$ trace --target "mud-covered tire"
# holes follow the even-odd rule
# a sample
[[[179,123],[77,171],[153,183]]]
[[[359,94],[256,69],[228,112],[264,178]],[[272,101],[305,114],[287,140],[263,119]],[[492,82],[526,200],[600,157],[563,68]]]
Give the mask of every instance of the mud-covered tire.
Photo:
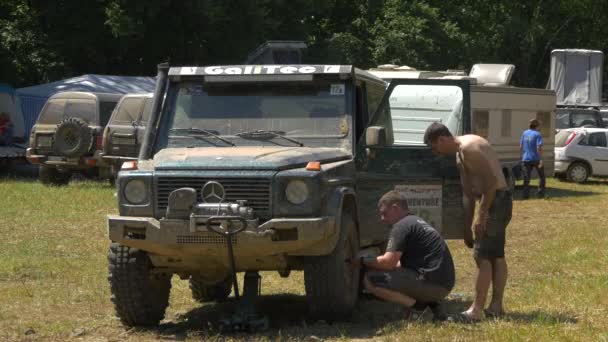
[[[70,117],[61,121],[57,127],[54,136],[53,149],[59,154],[68,157],[78,157],[83,155],[90,151],[93,143],[93,133],[91,129],[85,121],[76,117]]]
[[[51,167],[44,165],[40,165],[38,172],[39,172],[39,178],[42,184],[46,185],[61,186],[67,185],[69,182],[71,177],[71,173],[67,172],[62,172],[53,167]]]
[[[351,213],[346,212],[341,216],[340,235],[335,248],[331,254],[322,257],[308,258],[305,263],[304,270],[306,295],[310,313],[315,318],[333,321],[347,318],[352,312],[357,302],[359,289],[359,269],[352,266],[351,261],[356,258],[359,250],[359,241],[356,225]]]
[[[134,248],[121,245],[117,243],[112,243],[108,251],[109,274],[108,278],[111,289],[111,298],[117,315],[125,326],[155,326],[164,318],[165,311],[168,305],[171,285],[171,276],[166,274],[152,274],[152,265],[147,253]]]
[[[211,301],[221,302],[226,300],[230,294],[232,290],[232,281],[230,277],[218,283],[214,284],[210,284],[199,278],[200,277],[192,276],[189,281],[193,299],[201,303],[206,302],[213,302]]]

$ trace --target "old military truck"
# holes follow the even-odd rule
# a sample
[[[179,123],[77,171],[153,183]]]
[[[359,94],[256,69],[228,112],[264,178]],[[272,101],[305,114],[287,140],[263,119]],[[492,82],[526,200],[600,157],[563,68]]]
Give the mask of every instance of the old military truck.
[[[364,71],[345,65],[292,65],[181,67],[160,65],[153,107],[138,160],[124,163],[117,179],[119,215],[108,216],[109,237],[112,242],[108,253],[111,293],[117,314],[125,325],[155,325],[162,319],[168,303],[172,273],[189,280],[194,299],[204,301],[225,299],[230,293],[231,276],[225,238],[211,231],[224,222],[210,219],[219,216],[237,216],[246,222],[246,229],[232,238],[237,272],[277,271],[287,277],[291,270],[304,270],[306,295],[311,314],[319,318],[339,319],[348,315],[355,306],[359,291],[359,272],[350,262],[363,249],[382,251],[389,229],[379,222],[376,210],[378,198],[386,191],[396,189],[408,193],[411,207],[426,216],[448,238],[461,238],[463,234],[462,195],[454,158],[436,158],[426,146],[403,146],[394,144],[388,97],[397,84],[386,87],[384,82]],[[440,82],[454,92],[453,114],[465,117],[463,129],[469,130],[468,81]],[[433,80],[401,80],[397,83],[433,83]]]

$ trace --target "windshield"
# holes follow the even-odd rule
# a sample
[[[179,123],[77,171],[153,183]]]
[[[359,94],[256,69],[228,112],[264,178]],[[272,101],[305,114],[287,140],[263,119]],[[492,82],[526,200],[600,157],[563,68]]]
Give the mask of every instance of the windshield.
[[[196,82],[185,82],[177,85],[168,110],[168,122],[165,128],[166,140],[163,145],[167,147],[202,146],[231,146],[226,143],[220,143],[215,135],[227,139],[239,146],[246,145],[283,145],[294,146],[294,143],[276,136],[281,135],[295,139],[305,144],[312,139],[333,139],[337,141],[346,136],[350,130],[346,113],[345,84],[340,82],[290,83],[272,83],[268,82],[235,84],[204,84]],[[269,135],[260,135],[256,133],[270,131]]]

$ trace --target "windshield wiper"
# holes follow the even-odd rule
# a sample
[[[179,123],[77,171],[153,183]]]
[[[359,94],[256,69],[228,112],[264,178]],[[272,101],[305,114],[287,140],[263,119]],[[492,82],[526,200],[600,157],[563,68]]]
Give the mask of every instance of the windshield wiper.
[[[212,131],[198,128],[173,128],[169,130],[171,131],[169,132],[180,132],[191,133],[187,135],[193,137],[201,137],[210,136],[215,138],[232,146],[237,146],[233,142],[220,136]]]
[[[304,144],[294,139],[284,136],[285,132],[281,131],[265,130],[256,130],[254,131],[241,132],[234,135],[242,138],[261,139],[271,139],[277,137],[279,137],[286,140],[296,144],[303,148]]]

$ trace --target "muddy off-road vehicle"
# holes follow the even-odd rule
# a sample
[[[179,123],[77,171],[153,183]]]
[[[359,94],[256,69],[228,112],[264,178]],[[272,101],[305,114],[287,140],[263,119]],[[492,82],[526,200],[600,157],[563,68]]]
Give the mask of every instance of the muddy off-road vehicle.
[[[81,173],[91,176],[98,176],[102,178],[109,178],[109,167],[100,156],[102,145],[102,132],[109,119],[112,112],[122,95],[114,94],[86,92],[62,92],[51,96],[44,106],[30,134],[30,145],[25,154],[30,163],[39,164],[39,178],[42,183],[54,185],[64,185],[68,183],[73,173]]]
[[[109,278],[113,301],[118,315],[125,325],[154,325],[162,319],[168,303],[172,273],[189,280],[193,297],[200,301],[223,300],[230,294],[231,275],[226,238],[215,233],[218,225],[246,224],[246,229],[232,237],[237,272],[273,271],[286,278],[292,270],[304,270],[305,288],[311,316],[332,320],[346,317],[355,306],[359,292],[359,272],[350,262],[362,251],[380,253],[385,245],[389,228],[379,222],[376,208],[379,197],[389,189],[404,191],[410,199],[410,207],[436,226],[446,238],[462,238],[464,224],[461,189],[454,158],[436,158],[426,146],[403,146],[394,143],[388,96],[395,88],[434,84],[453,88],[461,96],[452,103],[437,103],[440,107],[453,106],[452,115],[465,118],[457,133],[470,130],[468,82],[459,80],[400,80],[388,87],[382,80],[349,65],[290,65],[187,67],[170,67],[160,65],[153,107],[138,160],[124,163],[117,179],[119,214],[108,216],[109,239]],[[237,222],[223,222],[222,217],[238,218]]]
[[[137,159],[153,103],[153,93],[145,94],[130,94],[124,95],[114,110],[110,119],[103,132],[102,149],[101,157],[105,160],[106,164],[110,165],[112,177],[115,178],[123,162]]]

